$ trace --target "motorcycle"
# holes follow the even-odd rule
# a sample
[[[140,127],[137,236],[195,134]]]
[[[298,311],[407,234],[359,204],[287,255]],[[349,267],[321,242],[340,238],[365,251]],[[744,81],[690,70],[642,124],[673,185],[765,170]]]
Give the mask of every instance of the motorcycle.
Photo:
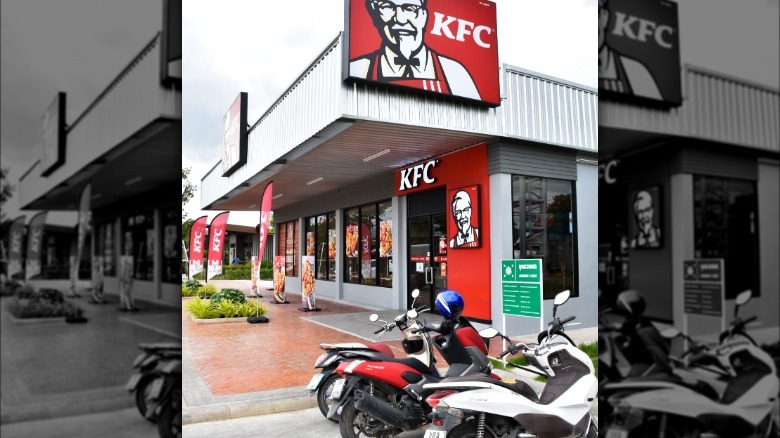
[[[720,344],[713,349],[684,335],[691,343],[691,347],[679,358],[672,357],[672,361],[685,368],[670,374],[658,375],[606,385],[604,390],[611,411],[605,416],[608,438],[624,438],[654,435],[710,437],[778,437],[778,425],[772,414],[780,386],[774,362],[770,356],[756,345],[755,341],[745,332],[745,326],[756,318],[741,319],[736,312],[751,298],[751,292],[745,291],[736,298],[735,319],[719,338]],[[705,372],[717,375],[723,386],[721,391],[716,390],[701,377]],[[671,338],[682,335],[677,329],[671,328],[664,331],[664,336]]]
[[[362,434],[368,436],[392,436],[402,431],[419,428],[428,422],[429,407],[423,402],[428,393],[422,385],[441,380],[433,355],[433,345],[450,365],[446,376],[473,374],[480,373],[493,379],[499,380],[491,371],[486,342],[468,321],[462,317],[463,300],[455,291],[444,291],[436,298],[436,305],[445,317],[441,325],[417,321],[419,314],[429,309],[411,309],[395,318],[395,323],[387,323],[376,333],[389,331],[398,326],[404,335],[403,347],[410,357],[403,359],[395,359],[376,353],[363,353],[345,352],[341,354],[353,360],[340,363],[335,372],[345,377],[335,383],[332,393],[334,402],[329,411],[329,417],[334,418],[340,409],[340,430],[342,437],[352,438]],[[376,321],[379,317],[372,315],[371,321]],[[432,338],[431,332],[440,333]]]
[[[425,400],[432,408],[432,423],[426,431],[425,438],[498,437],[556,437],[581,437],[594,438],[598,436],[598,429],[590,413],[598,388],[598,384],[590,358],[564,333],[564,329],[576,316],[572,316],[562,320],[556,317],[557,308],[568,300],[570,291],[563,291],[555,296],[553,310],[553,320],[546,331],[539,333],[539,343],[534,347],[523,343],[511,344],[497,358],[522,351],[533,372],[547,376],[548,380],[539,396],[527,383],[518,380],[510,381],[496,381],[473,375],[445,379],[437,383],[426,384],[424,389],[436,391]]]
[[[159,367],[161,363],[165,363],[171,358],[181,358],[181,343],[139,343],[138,348],[143,351],[135,359],[132,366],[136,371],[132,374],[125,387],[130,393],[135,393],[135,400],[136,406],[142,416],[150,421],[155,422],[157,419],[156,415],[147,415],[148,410],[147,401],[149,397],[149,391],[152,383],[160,372]]]
[[[319,345],[324,352],[316,359],[314,367],[323,370],[319,373],[314,375],[306,388],[312,394],[316,394],[318,406],[322,414],[327,418],[332,402],[332,391],[337,380],[342,379],[342,376],[334,372],[340,363],[345,360],[351,360],[344,357],[341,353],[346,352],[358,353],[365,352],[371,352],[380,353],[392,358],[396,357],[391,349],[384,343],[342,343],[332,344],[324,343]],[[338,422],[338,418],[329,418],[330,421]],[[381,329],[374,334],[382,332]]]
[[[158,433],[161,438],[181,438],[182,430],[182,362],[181,358],[175,359],[171,358],[161,365],[158,373],[150,386],[149,395],[147,399],[148,407],[147,415],[153,415],[157,416]]]

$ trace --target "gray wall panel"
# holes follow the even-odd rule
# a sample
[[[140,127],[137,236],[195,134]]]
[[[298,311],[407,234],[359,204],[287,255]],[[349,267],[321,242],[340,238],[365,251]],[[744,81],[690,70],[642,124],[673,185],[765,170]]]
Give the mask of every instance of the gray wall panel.
[[[500,142],[489,145],[488,150],[488,174],[503,173],[544,177],[573,180],[577,180],[576,152],[572,150],[536,146],[525,143],[517,143]]]
[[[753,180],[758,179],[758,170],[756,158],[748,156],[738,156],[734,154],[726,154],[704,149],[699,149],[685,148],[680,151],[672,168],[672,173],[684,173]]]

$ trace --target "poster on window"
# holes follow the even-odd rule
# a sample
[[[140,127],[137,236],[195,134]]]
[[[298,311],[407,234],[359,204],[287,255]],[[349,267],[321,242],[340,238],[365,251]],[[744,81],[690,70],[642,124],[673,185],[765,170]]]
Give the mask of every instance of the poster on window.
[[[285,269],[286,261],[284,256],[275,256],[273,264],[273,277],[274,297],[275,303],[286,303],[285,284]]]
[[[104,273],[103,256],[97,255],[93,257],[92,266],[92,302],[97,303],[103,303],[104,301],[103,291],[104,287]]]
[[[315,298],[315,281],[314,270],[315,256],[302,256],[301,260],[302,274],[302,310],[312,311],[317,309]]]
[[[635,249],[655,249],[663,247],[662,228],[662,208],[660,191],[660,185],[655,185],[631,191],[629,195],[629,204],[631,211],[632,220],[629,221],[629,226],[630,248]]]
[[[392,255],[393,242],[392,237],[392,220],[388,220],[384,221],[380,221],[380,249],[379,253],[380,257],[391,257]]]
[[[306,235],[306,255],[309,256],[313,256],[315,253],[315,233],[313,232],[307,232]]]
[[[459,249],[464,248],[477,248],[481,247],[480,223],[480,210],[479,185],[474,185],[448,191],[449,209],[451,219],[448,225],[450,232],[449,248]]]
[[[357,257],[358,228],[356,225],[348,225],[346,228],[346,257]]]
[[[120,303],[120,308],[129,310],[134,309],[133,288],[134,257],[130,255],[124,255],[120,257],[119,264],[119,281]]]
[[[336,259],[336,229],[328,229],[328,259]]]

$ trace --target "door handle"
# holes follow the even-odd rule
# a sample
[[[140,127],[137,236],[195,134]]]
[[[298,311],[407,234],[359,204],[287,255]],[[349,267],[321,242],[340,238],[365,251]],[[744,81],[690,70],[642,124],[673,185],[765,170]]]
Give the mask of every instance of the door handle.
[[[426,270],[425,278],[426,284],[433,284],[434,280],[434,278],[433,267],[427,267]],[[430,273],[430,277],[429,275]]]

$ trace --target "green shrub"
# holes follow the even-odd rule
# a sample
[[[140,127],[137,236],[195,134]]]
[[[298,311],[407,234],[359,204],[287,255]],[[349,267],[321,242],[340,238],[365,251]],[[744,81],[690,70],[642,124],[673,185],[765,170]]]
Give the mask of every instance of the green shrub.
[[[194,292],[198,290],[201,286],[201,284],[198,280],[194,279],[190,279],[183,283],[183,286],[187,288],[190,292]]]
[[[214,295],[217,291],[217,287],[213,284],[207,284],[200,289],[199,288],[198,294],[199,296],[210,297]]]
[[[244,294],[237,289],[225,288],[227,289],[222,289],[212,295],[211,300],[212,305],[217,305],[221,301],[226,300],[231,301],[237,303],[242,303],[246,301]]]
[[[260,273],[260,279],[263,280],[271,280],[273,277],[273,269],[271,268],[262,268],[261,266]]]
[[[32,299],[35,294],[35,290],[34,289],[31,285],[27,284],[26,284],[17,289],[16,293],[16,297],[19,299]]]
[[[10,280],[0,285],[0,296],[11,296],[15,295],[18,290],[22,287],[22,283],[15,281],[10,281]]]
[[[271,260],[267,259],[263,259],[261,262],[260,267],[261,271],[263,269],[272,269],[272,267],[273,265]]]
[[[58,290],[49,288],[42,288],[30,299],[37,301],[46,301],[52,303],[61,303],[65,301],[63,293]]]
[[[203,319],[225,318],[255,316],[265,316],[267,310],[263,305],[248,301],[238,303],[227,300],[222,300],[216,304],[199,298],[195,298],[185,305],[187,310],[196,318]]]
[[[62,317],[76,314],[80,315],[84,312],[73,304],[69,302],[54,303],[40,300],[31,301],[26,305],[22,305],[17,299],[8,306],[9,313],[18,318],[35,318]]]

